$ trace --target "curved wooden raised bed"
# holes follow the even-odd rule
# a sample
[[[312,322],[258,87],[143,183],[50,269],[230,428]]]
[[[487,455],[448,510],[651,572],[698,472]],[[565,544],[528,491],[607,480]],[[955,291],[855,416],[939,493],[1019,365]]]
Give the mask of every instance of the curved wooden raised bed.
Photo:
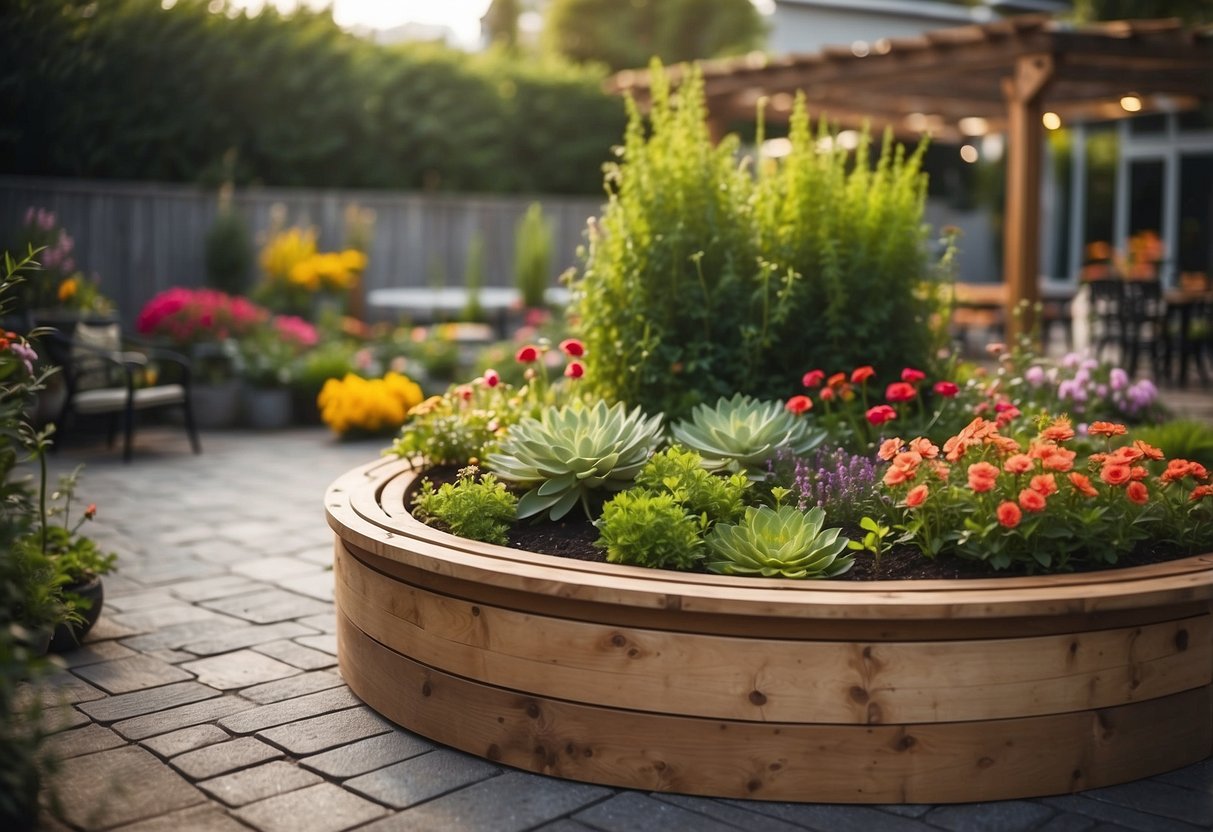
[[[399,461],[380,461],[352,471],[333,484],[325,502],[334,532],[340,670],[355,693],[387,718],[436,741],[518,768],[577,780],[641,789],[760,799],[841,802],[961,802],[1063,793],[1136,779],[1204,759],[1213,751],[1213,555],[1103,573],[959,581],[807,582],[698,575],[562,559],[457,538],[417,523],[404,508],[404,493],[416,475]]]

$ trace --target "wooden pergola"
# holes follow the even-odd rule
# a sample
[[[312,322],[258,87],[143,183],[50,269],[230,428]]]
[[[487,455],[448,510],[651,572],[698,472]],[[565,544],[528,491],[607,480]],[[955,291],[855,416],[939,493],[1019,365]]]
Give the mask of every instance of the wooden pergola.
[[[740,118],[753,118],[759,99],[766,99],[765,115],[770,122],[789,117],[796,92],[803,91],[812,112],[846,127],[866,123],[907,136],[929,133],[939,140],[955,142],[987,132],[1006,133],[1007,158],[1003,272],[1007,288],[1006,321],[1013,327],[1020,302],[1027,301],[1029,313],[1039,299],[1039,215],[1044,116],[1052,113],[1063,123],[1113,120],[1143,113],[1185,111],[1213,98],[1213,30],[1186,29],[1176,20],[1117,21],[1080,27],[1037,15],[1012,17],[992,23],[937,30],[915,37],[885,39],[827,48],[818,53],[772,57],[760,54],[700,64],[714,133]],[[608,84],[612,91],[631,94],[643,108],[650,92],[648,72],[628,70],[616,74]],[[686,66],[668,70],[674,84],[687,74]]]

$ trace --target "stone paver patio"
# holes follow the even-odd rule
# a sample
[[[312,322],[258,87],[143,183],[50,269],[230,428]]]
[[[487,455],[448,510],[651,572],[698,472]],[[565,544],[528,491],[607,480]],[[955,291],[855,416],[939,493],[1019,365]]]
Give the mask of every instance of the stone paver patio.
[[[924,832],[928,830],[1078,832],[1118,830],[1165,832],[1213,828],[1213,760],[1139,782],[1063,797],[969,805],[860,807],[719,800],[603,788],[524,773],[433,744],[380,718],[349,693],[336,671],[330,534],[322,512],[322,491],[337,475],[376,456],[384,443],[334,443],[323,430],[206,435],[202,456],[191,456],[179,430],[141,430],[134,464],[122,465],[119,454],[98,447],[68,446],[52,462],[59,472],[86,462],[80,496],[101,509],[89,532],[105,547],[120,553],[119,572],[106,578],[106,610],[85,646],[67,655],[46,696],[55,706],[53,748],[64,757],[57,780],[63,820],[46,819],[50,829],[112,829],[140,832],[256,829],[262,832],[336,832],[344,829],[587,832],[755,830],[845,832]]]

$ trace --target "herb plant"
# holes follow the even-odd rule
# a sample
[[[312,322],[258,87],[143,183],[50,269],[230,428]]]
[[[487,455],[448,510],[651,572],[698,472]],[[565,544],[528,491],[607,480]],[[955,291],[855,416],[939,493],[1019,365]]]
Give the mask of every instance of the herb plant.
[[[508,542],[507,534],[516,514],[517,498],[490,473],[479,475],[479,471],[474,465],[460,470],[456,483],[445,483],[436,490],[429,479],[423,481],[421,489],[414,499],[414,516],[432,525],[436,520],[458,536],[503,545]]]
[[[604,504],[602,515],[596,523],[601,535],[595,545],[606,549],[608,562],[660,568],[690,569],[703,557],[702,520],[689,514],[674,494],[654,492],[641,488],[621,492]]]
[[[709,523],[736,520],[744,511],[746,494],[751,483],[744,474],[737,473],[727,476],[721,476],[710,473],[703,468],[701,456],[696,452],[673,446],[654,455],[637,476],[636,482],[638,486],[657,493],[668,493],[691,514],[700,515]]]

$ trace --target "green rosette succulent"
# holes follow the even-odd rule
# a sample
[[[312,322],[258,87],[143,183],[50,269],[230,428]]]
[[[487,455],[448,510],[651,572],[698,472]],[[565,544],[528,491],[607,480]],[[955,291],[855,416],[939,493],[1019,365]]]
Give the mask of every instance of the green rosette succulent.
[[[689,418],[672,425],[672,433],[675,441],[703,456],[703,466],[711,472],[726,469],[744,471],[751,480],[763,480],[768,462],[784,447],[796,455],[803,455],[819,445],[826,438],[826,430],[813,426],[803,418],[789,412],[781,402],[759,400],[737,393],[730,399],[721,397],[714,407],[703,404],[696,407]]]
[[[621,402],[609,407],[600,400],[594,407],[572,406],[546,408],[538,418],[527,418],[512,426],[497,452],[487,455],[486,464],[501,480],[530,489],[518,502],[518,518],[526,518],[547,511],[552,521],[564,517],[580,500],[587,515],[592,517],[587,497],[595,490],[619,491],[629,486],[662,440],[663,414],[647,417],[638,407],[629,412]]]
[[[717,524],[706,540],[709,552],[705,568],[720,574],[794,578],[831,578],[848,571],[854,563],[853,555],[842,555],[848,543],[837,528],[822,530],[826,514],[818,507],[805,513],[792,506],[747,508],[744,518],[738,524]]]

